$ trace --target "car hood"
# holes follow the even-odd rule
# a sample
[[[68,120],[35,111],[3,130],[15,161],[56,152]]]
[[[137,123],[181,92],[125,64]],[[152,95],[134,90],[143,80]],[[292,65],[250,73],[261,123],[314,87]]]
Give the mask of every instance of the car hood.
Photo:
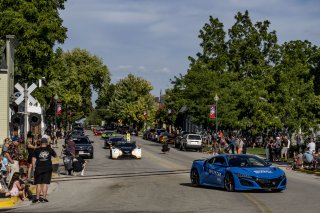
[[[119,147],[114,147],[122,151],[131,151],[135,149],[137,147],[127,146],[123,146]]]
[[[259,178],[264,178],[269,179],[276,178],[284,174],[284,171],[276,167],[247,167],[243,168],[237,167],[230,167],[231,170],[236,173],[244,174],[252,176]]]
[[[93,145],[91,144],[77,144],[74,146],[79,147],[87,147],[85,146],[89,147]]]

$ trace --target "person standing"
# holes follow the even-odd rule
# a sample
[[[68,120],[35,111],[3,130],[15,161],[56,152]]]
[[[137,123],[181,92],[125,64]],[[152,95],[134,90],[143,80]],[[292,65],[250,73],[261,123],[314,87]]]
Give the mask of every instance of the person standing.
[[[48,185],[49,185],[51,181],[52,171],[52,165],[51,158],[57,156],[55,151],[50,147],[48,147],[48,141],[46,138],[42,138],[41,141],[41,146],[35,150],[32,163],[33,163],[33,168],[35,168],[34,177],[34,183],[36,186],[36,199],[31,202],[33,203],[48,202],[47,197]],[[42,191],[43,199],[40,199],[40,194]]]
[[[28,181],[30,182],[31,180],[33,168],[32,165],[32,159],[34,155],[34,151],[36,148],[36,144],[34,138],[35,137],[29,137],[27,142],[28,158]]]
[[[307,146],[307,150],[311,151],[313,153],[317,152],[316,151],[316,145],[312,137],[310,140],[310,141]]]
[[[76,154],[75,147],[75,143],[71,137],[68,141],[67,145],[67,149],[71,154],[74,158]]]
[[[6,156],[8,159],[10,164],[11,170],[9,174],[7,179],[10,184],[12,177],[14,173],[19,172],[20,169],[19,164],[19,159],[20,155],[19,150],[19,138],[17,137],[13,137],[12,141],[14,141],[10,145],[7,152]]]
[[[288,154],[291,143],[287,136],[284,136],[283,143],[284,141],[283,146],[281,152],[281,157],[284,157],[284,160],[287,161],[288,159]]]

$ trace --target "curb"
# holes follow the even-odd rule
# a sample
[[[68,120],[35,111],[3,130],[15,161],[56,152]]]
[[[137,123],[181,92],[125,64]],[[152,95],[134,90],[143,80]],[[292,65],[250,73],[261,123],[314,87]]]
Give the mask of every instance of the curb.
[[[20,199],[19,197],[10,197],[12,198],[8,198],[0,199],[0,209],[13,207],[16,206]]]

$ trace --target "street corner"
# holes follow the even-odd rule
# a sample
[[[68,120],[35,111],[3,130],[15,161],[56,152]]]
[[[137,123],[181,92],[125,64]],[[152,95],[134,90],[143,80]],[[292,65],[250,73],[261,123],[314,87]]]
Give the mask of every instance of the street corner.
[[[15,206],[16,206],[20,199],[18,198],[20,197],[12,197],[10,198],[1,198],[0,201],[0,210],[3,209],[11,208]]]

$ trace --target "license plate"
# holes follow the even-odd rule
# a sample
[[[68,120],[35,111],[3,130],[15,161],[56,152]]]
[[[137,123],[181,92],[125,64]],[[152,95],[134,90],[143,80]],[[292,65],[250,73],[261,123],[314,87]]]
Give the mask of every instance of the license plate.
[[[198,142],[191,142],[191,144],[198,144]]]
[[[84,151],[79,151],[79,154],[84,154]]]

